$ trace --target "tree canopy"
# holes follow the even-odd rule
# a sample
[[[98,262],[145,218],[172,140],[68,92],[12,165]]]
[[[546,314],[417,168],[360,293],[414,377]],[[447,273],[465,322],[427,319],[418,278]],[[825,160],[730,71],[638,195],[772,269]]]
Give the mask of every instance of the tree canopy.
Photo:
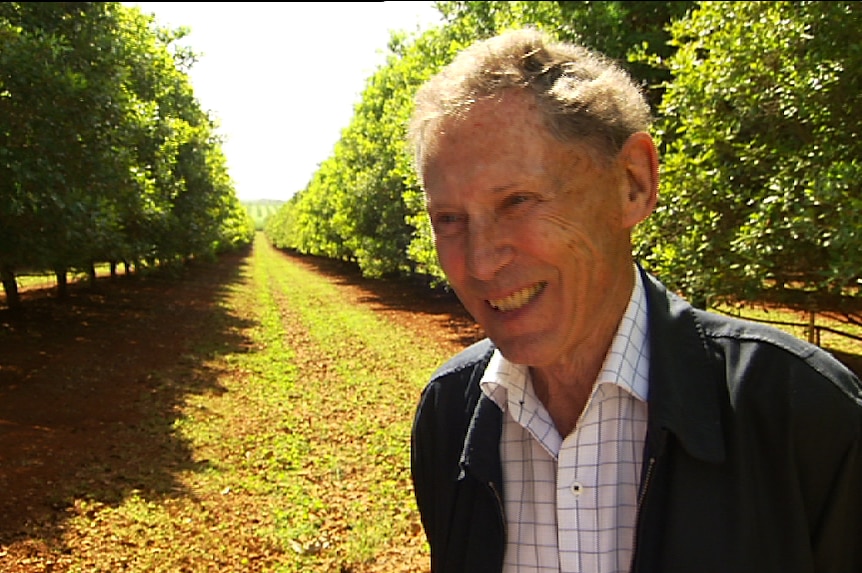
[[[0,5],[0,270],[9,305],[18,302],[15,273],[50,270],[57,273],[61,294],[67,270],[86,270],[93,275],[93,264],[100,262],[165,262],[202,256],[250,242],[253,229],[234,192],[213,121],[200,109],[186,73],[195,55],[174,43],[186,32],[157,28],[152,17],[116,2],[8,2]]]
[[[862,22],[862,10],[856,2],[707,2],[670,26],[675,53],[664,62],[672,75],[660,107],[659,137],[664,143],[661,202],[656,214],[642,227],[642,258],[669,283],[703,303],[712,300],[775,300],[805,308],[833,306],[858,291],[862,277],[862,175],[860,171],[862,110],[862,51],[857,38]]]

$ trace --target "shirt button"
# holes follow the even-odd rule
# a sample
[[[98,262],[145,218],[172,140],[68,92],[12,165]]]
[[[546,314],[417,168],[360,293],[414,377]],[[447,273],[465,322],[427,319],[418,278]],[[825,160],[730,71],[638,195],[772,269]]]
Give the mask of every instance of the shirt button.
[[[574,482],[571,486],[571,491],[574,496],[580,496],[583,492],[584,488],[582,484],[579,482]]]

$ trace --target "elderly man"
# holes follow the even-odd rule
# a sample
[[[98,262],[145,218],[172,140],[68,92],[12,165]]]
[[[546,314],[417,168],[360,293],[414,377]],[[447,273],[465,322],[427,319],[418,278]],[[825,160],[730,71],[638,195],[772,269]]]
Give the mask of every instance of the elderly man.
[[[776,330],[697,310],[670,292],[632,259],[632,229],[655,209],[658,187],[658,157],[649,129],[649,108],[636,84],[615,64],[583,47],[551,42],[535,30],[514,30],[468,48],[418,92],[410,132],[440,262],[452,288],[489,337],[442,364],[424,391],[414,420],[411,463],[416,496],[435,572],[728,572],[862,572],[862,392],[858,378],[824,351]]]

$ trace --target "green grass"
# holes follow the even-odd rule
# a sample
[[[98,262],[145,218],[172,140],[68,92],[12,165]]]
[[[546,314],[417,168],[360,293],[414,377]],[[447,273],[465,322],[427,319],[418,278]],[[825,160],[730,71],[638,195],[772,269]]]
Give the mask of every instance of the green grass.
[[[291,411],[285,414],[284,424],[292,428],[309,429],[309,419],[317,420],[312,431],[303,432],[310,455],[296,461],[298,482],[290,482],[299,502],[281,506],[275,534],[305,555],[299,567],[284,565],[279,571],[310,571],[319,551],[331,547],[344,563],[364,563],[372,561],[397,539],[409,538],[418,526],[408,469],[410,425],[419,390],[435,366],[444,358],[445,350],[385,321],[372,312],[346,303],[335,286],[293,263],[269,247],[260,244],[257,284],[269,285],[267,292],[276,294],[268,303],[278,308],[284,324],[290,324],[286,338],[300,337],[295,358],[302,373]],[[341,502],[332,505],[333,497]]]
[[[409,435],[412,416],[420,390],[432,370],[446,357],[446,351],[383,319],[368,308],[352,307],[338,288],[274,250],[260,237],[239,281],[231,286],[213,316],[232,316],[245,321],[245,349],[227,352],[202,339],[188,362],[217,375],[219,392],[187,393],[166,427],[191,453],[193,466],[174,475],[181,486],[154,494],[165,486],[149,483],[112,505],[104,502],[105,496],[77,495],[70,503],[72,516],[65,525],[83,545],[67,541],[76,556],[69,571],[145,571],[149,573],[173,573],[179,571],[269,571],[273,573],[423,571],[427,564],[427,550],[419,523],[409,476]],[[138,430],[166,431],[164,419],[140,423]],[[172,375],[160,373],[168,385]],[[214,322],[213,332],[224,327]]]

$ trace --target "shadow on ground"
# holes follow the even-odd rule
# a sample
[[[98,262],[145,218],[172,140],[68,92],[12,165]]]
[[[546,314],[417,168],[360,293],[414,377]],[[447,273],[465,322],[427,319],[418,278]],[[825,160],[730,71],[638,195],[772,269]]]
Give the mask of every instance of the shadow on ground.
[[[246,325],[218,305],[231,285],[241,280],[247,253],[224,256],[218,264],[196,263],[184,268],[179,278],[153,275],[98,279],[95,290],[79,284],[71,285],[69,299],[60,301],[47,291],[22,292],[23,312],[15,315],[0,309],[0,539],[0,546],[28,538],[35,530],[48,543],[59,544],[64,515],[75,498],[113,506],[132,494],[151,499],[182,494],[174,476],[181,470],[200,469],[192,459],[189,446],[172,430],[179,408],[189,394],[221,391],[215,373],[208,372],[203,358],[219,353],[243,351],[249,342],[239,334]]]

